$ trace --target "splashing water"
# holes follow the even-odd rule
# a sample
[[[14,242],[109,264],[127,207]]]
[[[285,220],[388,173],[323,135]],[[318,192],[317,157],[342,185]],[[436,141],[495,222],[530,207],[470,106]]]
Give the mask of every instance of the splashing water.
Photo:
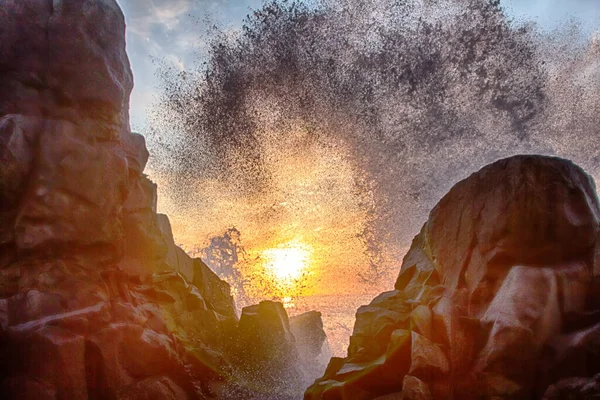
[[[183,72],[166,66],[161,72],[163,96],[155,111],[155,123],[147,135],[152,154],[150,170],[162,191],[160,207],[172,216],[175,235],[187,248],[209,246],[208,240],[234,225],[243,236],[247,256],[232,279],[253,283],[251,299],[308,295],[375,293],[391,288],[404,252],[431,208],[453,183],[493,160],[517,153],[543,153],[570,158],[596,176],[600,176],[600,46],[571,24],[549,33],[527,22],[509,20],[497,1],[479,0],[397,1],[389,0],[326,0],[305,2],[271,1],[248,17],[239,32],[213,32],[207,37],[199,33],[199,40],[208,40],[209,52],[196,69]],[[300,272],[312,272],[301,284],[303,291],[285,292],[276,284]],[[296,242],[310,249],[307,263],[301,250],[284,250]],[[351,316],[354,308],[344,311]]]

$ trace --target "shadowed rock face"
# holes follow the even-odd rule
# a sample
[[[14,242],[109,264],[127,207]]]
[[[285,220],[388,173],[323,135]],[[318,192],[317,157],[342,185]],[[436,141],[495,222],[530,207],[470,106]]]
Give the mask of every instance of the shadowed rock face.
[[[175,244],[167,216],[157,214],[157,187],[143,173],[149,156],[143,136],[129,132],[128,101],[133,82],[125,49],[125,26],[122,14],[115,0],[5,0],[0,8],[0,185],[0,399],[130,399],[257,398],[278,398],[276,390],[289,390],[281,376],[289,376],[297,365],[297,352],[282,304],[272,303],[270,308],[279,310],[279,319],[261,311],[251,318],[255,327],[288,334],[277,338],[282,351],[277,354],[263,352],[246,361],[245,370],[267,382],[282,382],[279,387],[254,387],[232,367],[245,343],[261,336],[259,331],[247,333],[247,323],[239,323],[228,284],[220,279],[199,259],[192,259]],[[304,389],[295,385],[296,395]]]
[[[600,325],[596,272],[599,259],[597,242],[600,212],[594,182],[586,173],[569,161],[541,156],[516,156],[491,164],[453,187],[434,209],[406,256],[393,291],[381,294],[368,305],[359,308],[346,359],[333,358],[325,374],[306,391],[305,399],[395,399],[564,398],[570,394],[584,398],[582,393],[597,393],[596,375],[600,370],[595,354],[599,349],[595,341]]]

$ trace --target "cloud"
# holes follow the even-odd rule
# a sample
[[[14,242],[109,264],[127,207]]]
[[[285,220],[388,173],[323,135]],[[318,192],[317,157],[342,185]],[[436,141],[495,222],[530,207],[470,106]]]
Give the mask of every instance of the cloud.
[[[146,38],[152,35],[153,30],[158,27],[168,31],[177,30],[182,16],[189,12],[192,6],[192,0],[120,0],[119,2],[127,18],[129,32],[139,35]]]

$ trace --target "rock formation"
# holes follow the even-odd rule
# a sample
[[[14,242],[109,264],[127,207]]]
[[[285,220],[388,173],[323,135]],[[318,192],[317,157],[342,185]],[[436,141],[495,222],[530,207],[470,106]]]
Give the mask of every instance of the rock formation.
[[[276,398],[272,388],[254,388],[236,375],[240,349],[252,337],[260,336],[259,332],[245,333],[247,327],[264,327],[289,334],[288,320],[282,307],[276,320],[262,309],[276,306],[258,306],[258,314],[245,324],[253,309],[246,311],[239,324],[228,284],[218,278],[200,259],[192,259],[175,244],[167,216],[156,214],[157,187],[143,173],[149,155],[142,136],[129,132],[128,103],[133,80],[125,50],[125,21],[115,0],[4,0],[0,9],[0,152],[0,399],[132,399],[259,398]],[[293,370],[298,360],[292,334],[280,344],[285,347],[287,359],[273,354],[247,368],[252,375],[267,379],[279,379],[283,370]],[[278,361],[279,370],[265,369]]]
[[[493,163],[454,186],[435,208],[405,257],[394,290],[380,295],[367,306],[359,308],[346,359],[332,358],[325,374],[306,391],[304,399],[479,399],[586,398],[600,394],[597,376],[600,366],[596,355],[600,348],[600,308],[597,285],[600,256],[598,241],[600,210],[594,182],[586,173],[569,161],[541,156],[517,156]]]
[[[304,378],[307,385],[313,382],[324,371],[331,356],[331,352],[327,338],[324,331],[321,313],[316,311],[310,311],[302,314],[290,317],[290,329],[295,339],[296,345],[299,352],[300,364]]]

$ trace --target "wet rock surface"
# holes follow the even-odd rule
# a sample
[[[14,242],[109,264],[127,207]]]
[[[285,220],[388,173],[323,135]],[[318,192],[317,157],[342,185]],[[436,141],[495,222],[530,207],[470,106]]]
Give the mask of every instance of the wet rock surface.
[[[298,398],[306,385],[298,374],[298,351],[281,303],[267,303],[251,307],[238,320],[229,287],[199,259],[192,259],[175,244],[167,216],[157,214],[157,186],[143,174],[149,156],[143,136],[128,131],[128,101],[133,82],[125,49],[125,26],[123,16],[115,0],[62,0],[56,1],[6,0],[0,9],[0,53],[0,174],[0,399],[203,399],[218,398],[261,399]],[[278,386],[261,385],[239,374],[241,370],[264,383],[278,382]],[[257,350],[241,362],[251,348]],[[322,336],[322,324],[314,326]]]
[[[597,378],[600,368],[595,355],[600,349],[596,340],[599,310],[597,278],[599,205],[594,182],[585,172],[569,161],[544,156],[516,156],[491,164],[458,184],[438,203],[404,259],[394,290],[380,295],[367,306],[359,308],[347,358],[332,358],[326,373],[305,392],[305,399],[475,399],[590,398],[597,394]]]

